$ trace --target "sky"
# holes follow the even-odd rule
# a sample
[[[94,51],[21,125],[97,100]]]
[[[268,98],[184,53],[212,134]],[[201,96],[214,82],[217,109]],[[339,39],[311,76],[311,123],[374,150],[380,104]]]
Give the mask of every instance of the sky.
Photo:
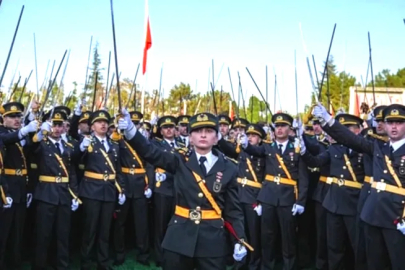
[[[227,92],[231,91],[228,73],[230,69],[234,91],[237,91],[238,77],[239,72],[245,98],[254,95],[261,98],[246,69],[248,67],[264,96],[266,96],[266,65],[268,69],[268,102],[274,112],[274,81],[277,74],[278,95],[275,110],[286,110],[294,115],[297,111],[296,102],[294,54],[297,64],[298,111],[303,111],[305,105],[310,103],[312,88],[305,57],[314,55],[318,72],[326,58],[334,24],[337,26],[331,51],[338,71],[345,71],[356,77],[359,83],[366,75],[369,54],[367,33],[370,32],[374,75],[385,68],[395,72],[405,66],[405,26],[403,20],[405,16],[405,0],[342,0],[336,1],[314,0],[299,1],[285,0],[253,0],[249,1],[233,0],[149,0],[149,9],[152,37],[152,47],[149,51],[146,75],[138,74],[137,82],[148,92],[159,88],[161,67],[163,67],[162,88],[166,97],[172,87],[182,82],[190,85],[194,92],[206,93],[212,77],[211,64],[214,59],[214,75],[217,89],[223,88]],[[0,71],[3,71],[21,9],[24,4],[25,9],[1,89],[7,92],[18,63],[16,81],[20,73],[22,82],[32,69],[34,71],[27,88],[36,92],[34,41],[35,32],[39,86],[43,82],[48,61],[52,64],[55,59],[55,71],[66,49],[71,52],[64,80],[66,96],[76,80],[79,90],[84,86],[90,40],[93,36],[93,46],[98,43],[102,64],[104,81],[106,81],[109,50],[113,53],[110,0],[3,0],[0,10]],[[114,0],[114,12],[119,71],[123,73],[121,77],[133,79],[138,63],[142,62],[143,49],[145,41],[145,0]],[[300,23],[307,50],[301,37]],[[62,69],[56,81],[61,81]]]

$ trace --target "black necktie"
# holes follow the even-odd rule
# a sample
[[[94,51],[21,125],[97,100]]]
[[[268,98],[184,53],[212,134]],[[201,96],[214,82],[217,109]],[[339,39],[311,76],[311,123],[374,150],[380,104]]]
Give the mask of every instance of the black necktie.
[[[204,164],[205,161],[207,161],[207,158],[205,156],[201,156],[199,159],[201,171],[202,171],[204,177],[206,176],[207,172],[206,168]]]
[[[61,155],[60,144],[57,142],[55,143],[57,154]]]
[[[282,150],[283,146],[284,145],[280,144],[277,146],[279,147],[278,150],[279,154],[282,155]]]
[[[175,146],[173,142],[170,143],[170,144],[173,149]]]
[[[107,151],[105,145],[104,144],[104,140],[101,140],[101,145],[102,143],[103,150]]]

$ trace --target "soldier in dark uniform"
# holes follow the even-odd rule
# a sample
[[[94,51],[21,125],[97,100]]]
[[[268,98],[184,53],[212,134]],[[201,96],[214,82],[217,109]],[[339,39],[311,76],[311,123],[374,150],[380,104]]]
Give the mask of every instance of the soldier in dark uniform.
[[[74,110],[74,113],[71,120],[70,135],[75,139],[79,141],[83,139],[84,135],[88,135],[90,134],[90,130],[88,121],[90,116],[93,112],[84,109],[80,103],[78,103]]]
[[[179,132],[179,136],[177,138],[184,146],[185,147],[189,147],[189,143],[188,126],[190,116],[188,115],[182,115],[177,118],[177,123]]]
[[[13,201],[12,207],[4,211],[0,211],[0,269],[19,269],[21,266],[22,256],[21,258],[23,232],[25,221],[26,209],[31,204],[33,184],[28,181],[27,166],[24,150],[26,143],[25,139],[29,133],[37,131],[38,122],[34,121],[21,129],[22,115],[24,107],[21,103],[15,102],[10,102],[2,106],[2,110],[4,122],[0,129],[0,138],[4,145],[3,176],[3,180],[8,187],[8,191]],[[11,263],[6,267],[5,256]],[[6,256],[6,250],[10,253]]]
[[[245,130],[247,126],[249,123],[246,119],[240,118],[235,118],[232,122],[231,127],[235,132],[235,138],[236,138],[241,135],[238,134],[245,134]]]
[[[336,144],[332,144],[326,151],[316,156],[312,155],[301,146],[303,157],[307,164],[311,166],[320,167],[328,163],[330,164],[330,176],[327,181],[331,184],[323,202],[323,206],[327,211],[328,260],[329,269],[346,269],[345,264],[345,253],[349,256],[354,257],[354,252],[356,249],[356,220],[358,199],[364,178],[363,153],[358,153],[342,145]],[[361,130],[360,128],[363,122],[361,118],[348,114],[340,114],[335,117],[341,124],[346,126],[354,134],[359,135]],[[351,268],[356,264],[351,264]]]
[[[218,116],[219,128],[219,129],[220,134],[221,132],[222,138],[227,139],[229,133],[231,122],[231,118],[230,120],[229,116],[221,114],[221,115]]]
[[[315,263],[316,269],[324,270],[328,270],[327,247],[327,222],[326,217],[327,211],[322,205],[323,202],[330,185],[327,183],[327,179],[330,175],[330,168],[329,164],[325,164],[319,167],[319,171],[318,178],[311,178],[311,181],[315,181],[315,186],[312,195],[312,199],[314,203],[316,234],[316,246]],[[307,149],[312,155],[316,156],[326,151],[329,147],[329,143],[323,133],[318,119],[313,119],[308,123],[312,122],[312,129],[311,125],[307,125],[303,138]],[[299,229],[299,234],[309,233]]]
[[[262,183],[264,179],[264,168],[265,162],[264,158],[251,156],[243,151],[236,153],[234,144],[223,139],[219,140],[218,145],[225,155],[238,160],[239,170],[237,179],[239,190],[239,196],[244,216],[244,223],[247,237],[254,250],[253,252],[249,254],[246,263],[237,265],[236,269],[243,269],[256,270],[260,269],[261,253],[260,216],[256,213],[257,209],[257,197],[262,186]],[[263,128],[256,124],[250,124],[247,126],[246,133],[250,144],[254,146],[261,144],[261,142],[266,136]]]
[[[69,265],[69,237],[71,225],[71,210],[76,211],[79,205],[79,200],[77,196],[78,188],[75,169],[72,158],[74,158],[74,146],[61,139],[61,135],[63,131],[63,124],[67,117],[65,111],[55,109],[49,112],[51,123],[47,121],[42,124],[40,132],[33,139],[33,144],[31,149],[39,159],[38,165],[39,175],[39,181],[35,189],[34,198],[36,201],[36,232],[34,269],[46,269],[48,249],[51,242],[53,231],[56,231],[56,269],[68,269]],[[44,139],[43,135],[45,132],[48,134]]]
[[[258,157],[265,157],[266,162],[265,169],[265,180],[258,196],[258,201],[260,202],[261,222],[262,260],[262,269],[274,269],[276,261],[276,252],[281,248],[277,246],[277,237],[281,231],[282,250],[284,265],[284,269],[294,269],[297,267],[296,256],[297,242],[296,233],[296,215],[304,213],[307,196],[308,182],[307,166],[300,157],[299,150],[299,146],[289,141],[289,131],[293,121],[293,118],[287,114],[281,113],[277,113],[272,116],[272,121],[275,126],[275,141],[271,144],[263,144],[259,146],[248,145],[247,136],[241,136],[241,144],[245,149],[248,154]]]
[[[191,117],[189,125],[190,139],[195,149],[187,154],[181,154],[173,150],[166,151],[147,141],[135,128],[129,119],[129,115],[124,111],[125,120],[120,120],[119,124],[120,128],[125,129],[125,136],[134,148],[145,160],[174,174],[176,201],[175,213],[171,219],[162,245],[164,249],[164,257],[163,270],[191,270],[195,269],[202,270],[226,270],[226,256],[229,250],[225,228],[227,223],[232,225],[233,231],[239,242],[235,244],[234,259],[241,261],[247,252],[244,246],[244,236],[243,215],[238,197],[237,176],[237,168],[220,153],[211,148],[217,142],[218,122],[214,115],[206,113]]]
[[[152,180],[152,189],[154,194],[153,199],[153,211],[154,215],[153,219],[154,231],[154,246],[156,258],[156,263],[158,266],[162,264],[163,260],[163,251],[161,245],[167,229],[167,226],[174,211],[174,202],[173,198],[174,194],[173,187],[173,174],[160,167],[155,167],[155,176]],[[157,124],[159,128],[159,131],[163,139],[155,138],[152,142],[163,150],[169,152],[179,147],[175,139],[175,135],[174,130],[176,122],[176,118],[172,116],[164,116],[159,119]]]
[[[137,153],[123,137],[118,141],[120,148],[120,156],[122,177],[125,183],[125,192],[126,200],[124,204],[118,208],[117,217],[115,220],[114,233],[115,261],[115,265],[122,265],[125,260],[125,224],[127,217],[132,214],[133,222],[133,230],[136,241],[136,246],[139,251],[137,261],[144,265],[149,265],[149,226],[148,199],[153,195],[150,186],[149,179],[153,179],[154,175],[153,168],[142,160]],[[135,126],[139,122],[139,115],[134,112],[130,112],[131,119]],[[146,170],[148,169],[151,173],[148,177]]]
[[[360,217],[365,222],[364,226],[366,238],[366,243],[367,265],[369,270],[378,269],[403,269],[405,262],[405,258],[402,251],[405,250],[405,225],[403,221],[405,214],[404,210],[405,192],[402,186],[405,184],[405,148],[404,144],[405,140],[405,106],[398,104],[393,104],[385,108],[382,115],[384,120],[389,141],[384,143],[378,140],[370,141],[360,136],[356,136],[343,127],[342,125],[329,116],[325,108],[321,105],[317,105],[314,109],[313,114],[321,120],[324,130],[339,142],[356,151],[363,152],[371,157],[373,161],[373,183],[372,181],[370,192],[365,201]]]
[[[12,204],[13,201],[8,192],[8,187],[4,181],[2,176],[0,176],[0,212],[2,211],[1,208],[11,208]],[[1,147],[0,150],[0,168],[2,172],[3,170],[3,160],[4,156],[3,151],[3,147]],[[0,223],[2,223],[2,220],[0,220]]]
[[[83,233],[81,249],[81,269],[91,269],[90,253],[94,244],[97,243],[97,259],[98,269],[112,269],[109,265],[109,244],[110,228],[117,198],[120,205],[125,203],[124,183],[122,178],[120,161],[119,156],[119,144],[107,138],[108,124],[110,120],[110,116],[107,111],[100,110],[92,113],[89,119],[89,124],[93,133],[93,136],[84,137],[80,145],[80,149],[83,154],[82,158],[85,167],[84,172],[84,177],[80,183],[79,194],[83,202],[83,211],[84,215],[83,224]]]

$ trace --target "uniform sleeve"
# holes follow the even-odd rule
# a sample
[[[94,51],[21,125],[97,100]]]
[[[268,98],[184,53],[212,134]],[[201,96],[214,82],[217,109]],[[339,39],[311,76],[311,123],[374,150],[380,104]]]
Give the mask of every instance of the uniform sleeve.
[[[225,197],[224,220],[230,223],[235,231],[238,238],[242,238],[246,239],[244,232],[244,218],[238,194],[237,175],[237,170],[235,166],[235,171],[232,177],[233,178],[226,190]]]
[[[330,163],[330,155],[329,151],[325,151],[321,153],[318,155],[314,156],[308,151],[306,151],[304,155],[301,156],[301,157],[305,162],[308,166],[313,167],[321,167]]]
[[[164,151],[157,146],[153,143],[143,137],[143,136],[140,132],[136,132],[135,136],[130,140],[128,142],[139,155],[147,162],[151,164],[156,167],[161,168],[170,173],[174,174],[179,164],[179,161],[176,155],[170,152]]]
[[[0,130],[0,138],[3,142],[6,145],[13,144],[18,142],[22,140],[19,137],[19,131],[9,132],[3,128],[1,129]]]
[[[76,171],[76,167],[75,169],[73,157],[75,154],[73,150],[70,162],[68,172],[69,170],[69,185],[73,193],[76,195],[78,194],[78,181]]]
[[[234,144],[225,140],[226,139],[222,138],[218,141],[218,145],[220,149],[225,155],[234,159],[237,159],[239,154],[236,152],[236,148]],[[242,151],[242,148],[241,149]]]
[[[69,133],[74,139],[79,140],[78,127],[80,118],[81,117],[74,114],[73,115],[71,121],[71,128],[69,129]]]
[[[252,155],[258,157],[265,157],[266,153],[265,148],[266,147],[265,144],[261,144],[261,145],[254,146],[250,144],[248,144],[248,146],[243,150],[250,155]]]
[[[328,124],[323,127],[324,131],[339,143],[344,145],[352,149],[357,152],[368,154],[372,156],[374,151],[374,144],[361,136],[356,135],[347,128],[342,125],[337,121],[334,121],[334,125],[330,126]]]
[[[305,206],[307,198],[309,181],[309,177],[308,172],[307,165],[304,160],[300,157],[299,164],[299,168],[298,187],[298,198],[296,203],[302,206]]]
[[[148,178],[148,187],[153,190],[154,190],[155,184],[155,171],[154,166],[147,162],[145,162],[146,175]]]

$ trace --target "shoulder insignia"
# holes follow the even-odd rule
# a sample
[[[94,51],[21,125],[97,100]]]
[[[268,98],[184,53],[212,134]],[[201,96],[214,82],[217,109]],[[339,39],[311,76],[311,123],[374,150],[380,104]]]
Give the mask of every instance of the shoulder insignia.
[[[73,144],[66,142],[65,143],[66,145],[72,148],[74,148]]]
[[[234,163],[234,164],[238,164],[238,161],[229,157],[225,155],[224,154],[224,159],[228,160]]]
[[[372,133],[373,134],[368,134],[369,136],[375,139],[382,140],[380,141],[388,142],[388,137],[384,136],[382,136]]]

